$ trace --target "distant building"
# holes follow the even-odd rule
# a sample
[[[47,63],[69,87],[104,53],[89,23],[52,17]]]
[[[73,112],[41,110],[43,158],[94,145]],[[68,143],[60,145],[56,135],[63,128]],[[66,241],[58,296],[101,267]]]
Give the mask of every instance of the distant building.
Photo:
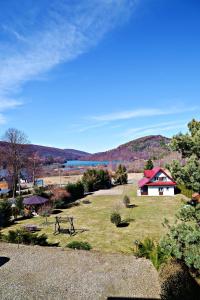
[[[159,167],[156,167],[151,170],[145,170],[144,173],[144,178],[141,179],[138,183],[139,188],[137,194],[139,196],[144,196],[142,195],[149,196],[173,196],[174,194],[174,189],[176,185],[176,183],[170,175],[166,173],[166,171]]]
[[[0,178],[0,195],[4,194],[8,194],[10,190],[9,189],[9,185],[5,178]]]

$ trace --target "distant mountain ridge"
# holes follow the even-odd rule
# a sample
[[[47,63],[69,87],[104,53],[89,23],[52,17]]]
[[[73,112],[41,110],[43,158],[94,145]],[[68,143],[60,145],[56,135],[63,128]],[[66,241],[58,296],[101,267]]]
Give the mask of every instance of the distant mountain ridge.
[[[110,161],[119,160],[129,161],[133,161],[137,159],[146,159],[153,158],[159,159],[167,155],[171,152],[167,146],[170,142],[170,138],[165,137],[161,135],[151,135],[147,136],[133,140],[121,145],[114,149],[107,151],[93,154],[80,158],[86,160],[93,160],[102,161],[106,160]]]
[[[89,155],[90,154],[86,152],[73,149],[61,149],[52,147],[37,145],[32,144],[29,144],[25,145],[25,152],[29,155],[31,155],[33,153],[38,154],[36,155],[42,159],[53,159],[56,161],[75,160],[77,160],[81,158]],[[0,141],[0,149],[5,149],[7,145],[7,143],[2,141]]]
[[[29,155],[34,153],[43,160],[53,160],[56,162],[63,162],[69,160],[79,160],[102,161],[111,161],[118,160],[129,161],[133,161],[139,159],[146,159],[153,158],[159,159],[171,153],[167,146],[171,140],[169,138],[159,135],[151,135],[147,136],[133,140],[121,145],[114,149],[108,151],[91,154],[86,152],[73,149],[61,149],[52,147],[30,144],[25,145],[25,152]],[[6,142],[0,141],[0,150],[6,148],[7,144]]]

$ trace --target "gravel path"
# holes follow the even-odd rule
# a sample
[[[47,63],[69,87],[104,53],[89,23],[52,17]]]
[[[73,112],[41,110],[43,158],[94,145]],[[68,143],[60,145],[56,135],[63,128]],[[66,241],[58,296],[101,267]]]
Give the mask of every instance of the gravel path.
[[[99,253],[95,252],[63,250],[60,248],[47,248],[36,246],[26,246],[20,245],[18,250],[17,245],[0,243],[0,257],[4,256],[11,259],[0,267],[0,299],[24,300],[39,299],[52,300],[50,299],[90,300],[107,299],[108,296],[129,297],[143,297],[159,299],[159,286],[157,273],[149,261],[142,259],[137,259],[131,255]]]

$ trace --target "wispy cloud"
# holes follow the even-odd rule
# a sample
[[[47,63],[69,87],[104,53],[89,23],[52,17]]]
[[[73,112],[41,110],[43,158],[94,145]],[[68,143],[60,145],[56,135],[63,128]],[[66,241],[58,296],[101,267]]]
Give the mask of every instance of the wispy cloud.
[[[158,134],[164,132],[166,133],[167,131],[174,130],[177,132],[177,130],[181,130],[185,129],[187,125],[187,121],[181,120],[177,121],[173,121],[163,122],[155,124],[150,124],[150,125],[132,128],[129,129],[119,134],[120,137],[129,138],[134,138],[146,135],[154,134]]]
[[[124,120],[142,117],[151,117],[156,116],[169,115],[178,114],[190,111],[194,111],[198,108],[194,107],[187,108],[185,107],[167,107],[163,108],[149,108],[132,110],[124,111],[113,113],[96,116],[92,116],[91,119],[98,121],[113,121]]]
[[[116,25],[127,19],[133,9],[135,2],[134,0],[95,0],[75,1],[56,0],[46,2],[45,14],[41,23],[33,29],[30,24],[37,23],[38,19],[38,15],[44,13],[40,11],[38,6],[36,9],[30,7],[32,22],[29,22],[29,15],[24,19],[23,17],[20,24],[20,16],[17,16],[17,22],[14,14],[12,17],[13,24],[0,24],[6,33],[11,35],[17,40],[16,44],[9,40],[0,49],[0,104],[13,107],[14,103],[11,98],[13,94],[16,96],[23,84],[50,70],[58,64],[72,60],[86,52],[100,41],[104,35]],[[37,16],[35,12],[39,11]],[[32,1],[32,5],[35,5]]]

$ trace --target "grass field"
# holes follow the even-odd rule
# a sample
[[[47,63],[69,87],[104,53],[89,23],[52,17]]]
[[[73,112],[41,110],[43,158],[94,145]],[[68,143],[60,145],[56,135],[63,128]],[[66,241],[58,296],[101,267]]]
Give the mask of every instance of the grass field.
[[[143,239],[147,236],[157,240],[164,234],[165,230],[162,225],[164,218],[166,218],[171,222],[173,222],[175,213],[182,204],[181,200],[182,196],[178,195],[174,197],[136,197],[136,185],[132,184],[128,184],[120,187],[121,191],[121,196],[118,192],[114,195],[90,195],[85,198],[92,202],[89,204],[85,204],[80,201],[80,205],[72,207],[67,209],[63,209],[59,216],[74,216],[74,221],[75,229],[78,229],[76,235],[71,237],[67,234],[54,235],[54,227],[55,215],[50,216],[48,219],[48,225],[45,225],[45,219],[42,217],[35,217],[31,219],[20,221],[16,224],[9,227],[2,231],[6,234],[9,230],[18,228],[26,224],[37,224],[41,229],[40,233],[47,233],[50,242],[60,242],[60,246],[64,247],[69,242],[73,240],[87,241],[92,245],[93,249],[108,252],[114,252],[129,253],[133,247],[134,240]],[[110,222],[110,213],[117,208],[120,212],[123,219],[130,219],[129,227],[117,227]],[[123,195],[130,195],[131,203],[137,206],[133,208],[125,208],[122,203]],[[62,224],[62,228],[68,228],[68,224]],[[114,194],[115,188],[113,188],[113,194]]]

